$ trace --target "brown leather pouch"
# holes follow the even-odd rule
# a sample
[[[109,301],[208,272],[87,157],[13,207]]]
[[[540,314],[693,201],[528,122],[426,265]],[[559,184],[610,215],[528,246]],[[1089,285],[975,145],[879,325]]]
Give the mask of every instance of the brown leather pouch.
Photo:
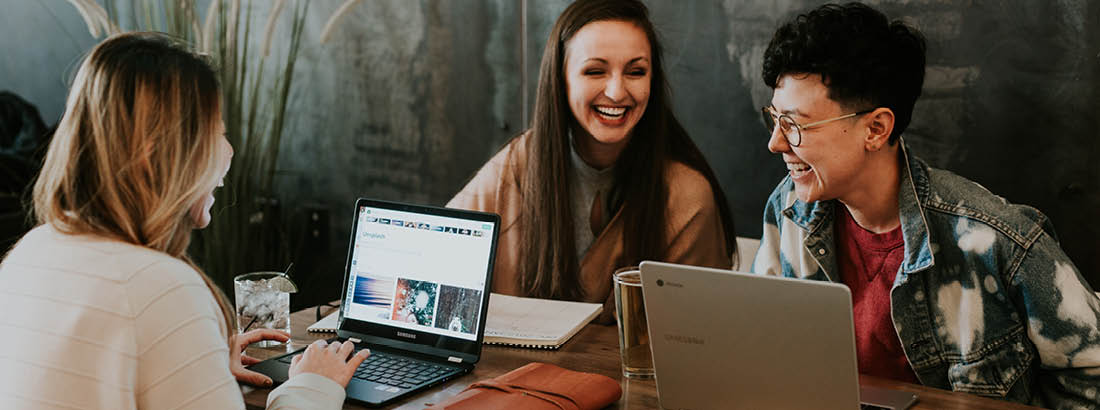
[[[462,392],[444,402],[433,405],[430,409],[464,410],[469,409],[591,410],[602,409],[620,398],[622,391],[618,382],[608,377],[602,375],[572,371],[554,365],[543,363],[530,363],[498,377],[473,383]]]

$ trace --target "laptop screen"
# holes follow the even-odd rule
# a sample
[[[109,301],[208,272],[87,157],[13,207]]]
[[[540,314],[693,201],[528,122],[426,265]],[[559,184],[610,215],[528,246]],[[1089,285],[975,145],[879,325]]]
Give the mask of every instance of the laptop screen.
[[[359,202],[350,253],[349,268],[344,298],[343,313],[344,318],[409,330],[404,335],[423,333],[476,341],[484,310],[482,306],[493,253],[495,223],[442,215],[379,207]]]

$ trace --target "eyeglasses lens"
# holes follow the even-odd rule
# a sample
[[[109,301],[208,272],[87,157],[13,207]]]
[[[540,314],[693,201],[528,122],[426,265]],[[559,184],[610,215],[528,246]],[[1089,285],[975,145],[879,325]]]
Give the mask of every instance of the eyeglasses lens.
[[[790,117],[786,116],[782,116],[779,120],[779,127],[781,132],[792,146],[799,146],[801,137],[799,129]]]
[[[769,108],[765,107],[761,111],[764,124],[769,134],[773,132],[776,125],[775,118],[768,109]]]

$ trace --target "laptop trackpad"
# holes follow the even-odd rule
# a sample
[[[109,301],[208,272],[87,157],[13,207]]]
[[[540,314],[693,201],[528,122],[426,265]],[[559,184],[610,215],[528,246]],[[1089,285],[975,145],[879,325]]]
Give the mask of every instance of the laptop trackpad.
[[[865,386],[860,386],[860,401],[864,408],[869,408],[865,405],[870,405],[872,409],[879,408],[891,410],[905,410],[914,404],[918,398],[915,393],[903,391]]]

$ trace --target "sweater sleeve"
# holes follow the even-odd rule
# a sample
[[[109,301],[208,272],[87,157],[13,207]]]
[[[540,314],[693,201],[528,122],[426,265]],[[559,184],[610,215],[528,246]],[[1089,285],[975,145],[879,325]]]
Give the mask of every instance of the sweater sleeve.
[[[675,163],[670,172],[666,236],[669,241],[664,261],[689,265],[726,269],[731,269],[732,253],[728,252],[724,226],[709,182],[702,174],[682,164]]]
[[[322,409],[341,409],[346,393],[344,389],[334,381],[318,374],[304,373],[292,378],[278,387],[269,394],[267,400],[267,410]]]
[[[235,380],[229,370],[229,350],[222,332],[214,300],[198,273],[179,260],[156,263],[136,273],[129,281],[128,292],[134,317],[138,364],[136,394],[139,408],[175,409],[244,408],[243,398]]]
[[[240,389],[229,369],[229,352],[216,303],[202,280],[195,271],[181,261],[157,263],[137,273],[129,282],[130,305],[133,310],[138,361],[136,397],[139,408],[174,409],[241,409],[245,407]],[[268,407],[274,409],[339,409],[345,397],[343,389],[335,382],[318,375],[304,374],[295,377],[269,394]]]

